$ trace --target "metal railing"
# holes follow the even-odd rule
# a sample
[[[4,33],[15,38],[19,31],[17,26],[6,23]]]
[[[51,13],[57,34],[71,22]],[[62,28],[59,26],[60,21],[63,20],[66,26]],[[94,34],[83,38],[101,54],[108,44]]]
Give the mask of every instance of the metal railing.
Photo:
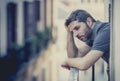
[[[79,81],[79,70],[75,68],[70,68],[70,75],[68,81]]]
[[[79,69],[75,68],[70,68],[70,73],[68,81],[79,81]],[[95,81],[95,66],[93,64],[92,69],[92,81]]]

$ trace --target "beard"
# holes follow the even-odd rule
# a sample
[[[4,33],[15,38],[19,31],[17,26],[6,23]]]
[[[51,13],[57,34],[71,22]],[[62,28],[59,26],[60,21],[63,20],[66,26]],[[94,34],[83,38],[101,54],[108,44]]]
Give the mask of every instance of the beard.
[[[85,23],[86,25],[86,31],[85,36],[86,34],[86,40],[89,40],[91,38],[92,34],[92,30],[87,23]]]

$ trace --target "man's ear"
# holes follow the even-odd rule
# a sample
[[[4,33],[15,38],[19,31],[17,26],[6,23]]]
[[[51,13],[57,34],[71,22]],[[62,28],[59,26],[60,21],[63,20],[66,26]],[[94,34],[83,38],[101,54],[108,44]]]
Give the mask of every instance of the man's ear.
[[[92,27],[93,23],[91,18],[89,16],[86,21],[86,22],[88,25],[88,26]]]

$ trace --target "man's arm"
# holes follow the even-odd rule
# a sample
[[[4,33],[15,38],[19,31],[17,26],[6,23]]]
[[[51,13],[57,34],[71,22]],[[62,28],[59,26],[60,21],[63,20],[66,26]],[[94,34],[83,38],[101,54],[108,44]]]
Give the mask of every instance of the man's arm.
[[[85,55],[87,56],[75,58],[68,58],[65,63],[65,65],[69,65],[68,66],[77,68],[81,70],[86,70],[96,62],[103,54],[103,52],[101,51],[96,50],[92,50],[87,54]]]
[[[91,49],[91,47],[86,44],[83,44],[79,46],[78,49],[78,56],[76,57],[82,57],[86,55]]]
[[[67,39],[67,56],[70,58],[78,57],[82,57],[88,53],[90,50],[92,48],[87,45],[86,44],[82,45],[78,48],[75,44],[73,36],[71,32],[68,32]]]
[[[68,32],[67,35],[67,55],[69,58],[73,58],[77,56],[78,56],[78,49],[75,44],[72,32]]]

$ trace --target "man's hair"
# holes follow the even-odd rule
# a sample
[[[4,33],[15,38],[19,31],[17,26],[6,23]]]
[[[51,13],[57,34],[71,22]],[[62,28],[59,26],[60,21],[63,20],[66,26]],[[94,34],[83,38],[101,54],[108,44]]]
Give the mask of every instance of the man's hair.
[[[73,11],[68,18],[67,20],[66,18],[65,25],[66,26],[67,26],[73,21],[78,20],[78,22],[86,22],[87,18],[90,17],[94,23],[96,21],[87,11],[78,9],[78,10]]]

